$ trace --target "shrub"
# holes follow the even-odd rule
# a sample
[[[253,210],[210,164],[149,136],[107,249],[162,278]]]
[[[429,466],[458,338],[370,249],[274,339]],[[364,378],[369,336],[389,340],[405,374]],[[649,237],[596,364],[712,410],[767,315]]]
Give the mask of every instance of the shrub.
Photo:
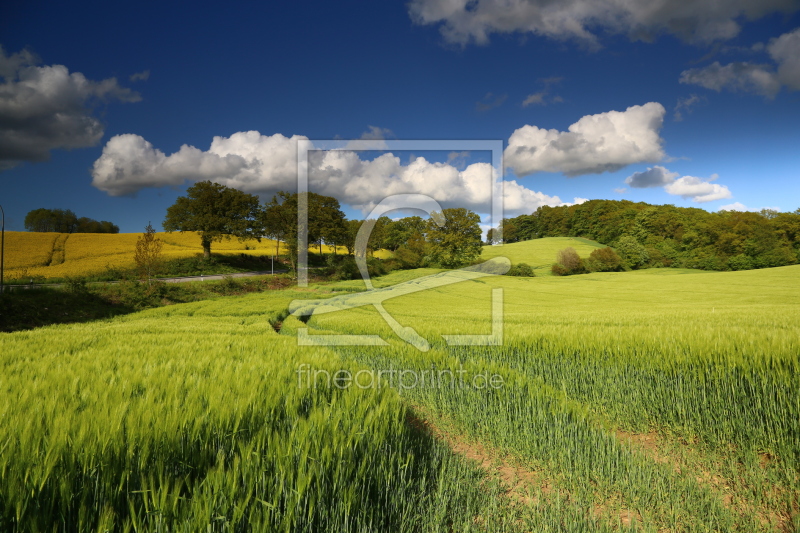
[[[137,310],[160,306],[167,293],[166,283],[161,281],[153,281],[151,285],[134,280],[127,280],[121,282],[114,287],[117,296],[111,298],[118,303]]]
[[[597,249],[591,252],[587,262],[588,270],[595,272],[610,272],[622,270],[622,259],[613,249],[609,247]]]
[[[526,277],[535,277],[534,271],[532,267],[526,263],[519,263],[511,267],[507,273],[507,275],[513,276]]]
[[[243,282],[229,275],[225,275],[221,281],[212,285],[211,290],[217,294],[226,295],[239,294],[243,289]]]
[[[555,275],[568,275],[577,274],[585,272],[585,267],[583,261],[574,248],[570,247],[558,251],[556,262],[551,268],[551,272]]]
[[[70,293],[77,294],[81,294],[87,292],[86,280],[81,277],[67,277],[65,285]]]
[[[748,256],[744,254],[739,254],[728,259],[727,266],[732,270],[748,270],[753,268],[752,262]]]

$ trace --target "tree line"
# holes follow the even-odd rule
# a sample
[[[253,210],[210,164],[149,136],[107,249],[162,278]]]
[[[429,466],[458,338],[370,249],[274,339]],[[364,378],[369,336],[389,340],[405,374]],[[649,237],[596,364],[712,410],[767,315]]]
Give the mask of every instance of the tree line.
[[[72,210],[39,208],[28,212],[24,220],[25,229],[32,232],[84,233],[119,233],[119,227],[111,222],[107,221],[99,221],[86,217],[78,217]]]
[[[701,209],[610,200],[592,200],[578,205],[553,207],[543,206],[531,214],[502,220],[502,235],[505,242],[514,242],[545,237],[567,236],[587,238],[614,247],[627,268],[674,267],[714,270],[739,270],[783,266],[800,262],[800,209],[788,214],[770,210],[755,212],[724,211],[710,212]],[[490,231],[488,239],[493,240],[498,232]]]
[[[307,234],[309,243],[318,246],[321,255],[324,246],[344,247],[351,256],[355,251],[355,241],[362,224],[370,224],[372,228],[367,244],[367,253],[383,248],[392,250],[399,267],[439,266],[453,268],[469,264],[479,258],[482,245],[479,215],[464,208],[443,209],[438,223],[415,216],[393,220],[384,216],[374,220],[347,220],[336,198],[309,192],[307,196],[308,216]],[[257,196],[208,181],[200,181],[188,188],[186,196],[181,196],[168,209],[163,225],[164,231],[195,231],[199,233],[205,259],[210,257],[212,243],[236,237],[242,240],[265,237],[276,240],[276,256],[281,242],[287,247],[292,268],[296,268],[299,233],[298,224],[299,197],[297,193],[279,192],[262,206]]]

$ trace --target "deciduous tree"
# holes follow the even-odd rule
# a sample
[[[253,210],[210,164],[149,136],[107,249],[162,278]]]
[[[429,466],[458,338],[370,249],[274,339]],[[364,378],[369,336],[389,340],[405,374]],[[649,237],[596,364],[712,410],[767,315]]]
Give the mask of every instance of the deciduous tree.
[[[154,229],[149,222],[143,234],[137,240],[134,258],[139,275],[143,278],[147,279],[149,286],[152,282],[152,279],[157,276],[163,266],[162,245],[162,241],[157,237]]]
[[[219,242],[223,239],[230,239],[233,235],[241,240],[252,238],[260,238],[259,202],[256,196],[209,181],[202,181],[196,183],[187,189],[187,195],[179,197],[175,203],[168,208],[163,226],[166,231],[195,231],[199,233],[205,259],[210,258],[212,242]]]
[[[447,268],[456,268],[470,263],[478,258],[482,251],[480,220],[479,215],[464,208],[443,209],[440,215],[433,214],[427,225],[427,240],[430,246],[430,256],[433,262]],[[440,219],[443,225],[436,224],[436,218]]]

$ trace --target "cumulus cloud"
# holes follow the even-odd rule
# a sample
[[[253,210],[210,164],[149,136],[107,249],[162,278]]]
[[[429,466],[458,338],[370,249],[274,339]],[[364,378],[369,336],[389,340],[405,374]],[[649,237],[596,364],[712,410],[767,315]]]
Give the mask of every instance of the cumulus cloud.
[[[760,212],[763,210],[767,210],[779,212],[782,210],[776,207],[750,208],[743,204],[739,202],[734,202],[734,203],[725,205],[718,208],[718,211],[732,211],[747,212],[745,211],[754,212]]]
[[[707,179],[691,176],[683,176],[664,186],[665,191],[670,194],[680,196],[686,199],[691,199],[696,202],[702,203],[729,198],[733,196],[727,186],[711,183],[719,177],[715,174],[711,178]]]
[[[733,203],[718,207],[718,211],[752,211],[749,209],[743,204],[739,202],[735,202]]]
[[[715,62],[705,67],[689,69],[681,73],[680,83],[695,84],[718,92],[724,89],[734,91],[749,92],[772,98],[784,87],[790,90],[800,90],[800,27],[773,39],[766,47],[762,45],[758,50],[766,49],[775,64],[740,62],[736,62],[725,65]]]
[[[92,169],[93,185],[113,196],[129,195],[147,187],[177,186],[187,182],[209,180],[251,193],[268,196],[279,190],[296,190],[297,169],[296,164],[298,140],[308,140],[303,136],[263,135],[256,131],[235,133],[229,137],[214,137],[209,149],[205,151],[185,144],[175,153],[167,155],[140,136],[132,134],[119,135],[110,139]],[[405,164],[391,152],[365,161],[353,150],[311,150],[309,154],[309,180],[312,191],[336,197],[343,203],[367,212],[388,195],[414,193],[430,195],[446,207],[461,206],[485,212],[491,204],[492,184],[496,178],[497,170],[487,163],[475,163],[458,167],[450,163],[431,162],[420,156]],[[505,181],[503,189],[505,213],[510,216],[530,212],[543,205],[564,205],[560,198],[528,189],[514,181]],[[465,155],[456,153],[453,162]]]
[[[296,187],[296,176],[297,140],[307,138],[302,136],[285,137],[280,134],[265,136],[256,131],[234,133],[229,137],[214,137],[209,150],[203,151],[193,146],[183,145],[179,151],[168,156],[138,135],[128,134],[114,136],[107,142],[99,159],[95,161],[92,171],[92,185],[114,196],[130,195],[143,188],[180,185],[188,180],[196,181],[211,180],[247,192],[257,193],[262,191]]]
[[[626,178],[625,183],[633,188],[642,188],[659,187],[673,182],[680,174],[669,171],[664,167],[658,165],[641,172],[637,172]]]
[[[660,34],[672,34],[690,42],[705,43],[730,39],[739,33],[740,26],[736,19],[753,20],[774,12],[790,13],[798,9],[797,3],[791,0],[739,0],[735,2],[686,2],[682,0],[656,0],[648,2],[632,2],[628,0],[572,0],[557,2],[549,0],[412,0],[409,5],[409,14],[415,23],[423,25],[438,25],[445,40],[451,43],[465,45],[471,42],[487,44],[491,34],[529,33],[560,40],[575,39],[591,47],[598,47],[598,38],[589,28],[611,33],[626,33],[631,39],[650,41]]]
[[[707,179],[691,176],[685,176],[678,178],[679,173],[670,171],[662,166],[649,167],[646,171],[636,172],[626,178],[625,183],[633,188],[644,188],[663,187],[668,194],[680,196],[686,199],[691,199],[696,202],[702,203],[731,197],[731,193],[727,186],[720,185],[712,182],[718,179],[718,175],[714,174]],[[621,193],[626,192],[624,188],[614,190]]]
[[[65,65],[36,66],[37,59],[31,52],[24,51],[8,56],[0,46],[0,73],[4,81],[0,86],[0,170],[8,169],[24,161],[43,161],[49,159],[51,150],[59,148],[68,149],[92,146],[99,142],[103,134],[103,126],[93,114],[91,102],[116,100],[126,102],[140,101],[140,96],[135,92],[120,86],[115,78],[92,82],[79,72],[70,73]]]
[[[492,184],[496,177],[496,171],[489,163],[474,163],[460,169],[449,163],[431,162],[422,157],[417,157],[404,166],[399,156],[387,153],[371,160],[362,160],[355,152],[337,151],[314,152],[309,163],[309,179],[314,189],[323,194],[336,197],[348,205],[367,212],[381,199],[389,195],[418,193],[433,197],[445,207],[465,207],[478,211],[486,211],[491,203]],[[508,216],[531,212],[543,205],[562,205],[560,198],[528,189],[512,180],[503,182],[503,193],[504,212]]]
[[[583,117],[564,132],[553,129],[547,130],[528,125],[518,129],[511,135],[504,153],[505,163],[518,177],[538,172],[562,172],[569,176],[614,171],[634,163],[658,161],[663,158],[662,140],[659,135],[665,110],[660,103],[651,102],[640,106],[633,106],[622,112],[612,111]]]

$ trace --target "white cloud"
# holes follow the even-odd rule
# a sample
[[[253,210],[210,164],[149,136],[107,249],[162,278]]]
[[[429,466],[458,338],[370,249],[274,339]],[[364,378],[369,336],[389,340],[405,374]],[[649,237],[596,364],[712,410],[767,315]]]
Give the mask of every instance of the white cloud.
[[[92,170],[93,186],[113,196],[130,195],[145,187],[177,186],[188,180],[193,181],[212,180],[248,192],[275,191],[285,188],[296,187],[296,168],[297,140],[306,138],[297,135],[289,139],[280,134],[265,137],[255,131],[237,133],[228,137],[214,137],[208,152],[184,144],[178,152],[167,156],[140,136],[132,134],[118,135],[111,138],[104,147],[101,157],[95,162]]]
[[[175,154],[167,155],[154,147],[141,136],[130,134],[114,136],[108,142],[92,170],[93,185],[113,196],[128,195],[147,187],[177,186],[186,182],[210,180],[251,193],[268,196],[279,190],[296,190],[296,168],[297,140],[308,139],[303,136],[263,135],[256,131],[237,133],[228,137],[214,137],[209,149],[205,151],[184,144]],[[313,191],[336,197],[343,203],[367,212],[386,196],[407,193],[428,194],[446,207],[457,206],[485,212],[491,206],[491,185],[497,172],[489,163],[475,163],[459,168],[450,163],[430,162],[420,156],[404,165],[398,156],[388,152],[370,160],[362,160],[356,152],[348,150],[309,151],[309,182]],[[503,191],[506,216],[532,212],[541,205],[564,205],[560,198],[528,189],[514,181],[505,181]],[[464,154],[452,154],[456,160]]]
[[[642,188],[659,187],[673,182],[680,174],[669,171],[664,167],[658,165],[641,172],[637,172],[626,178],[625,183],[633,188]]]
[[[735,91],[750,92],[772,98],[784,87],[790,90],[800,90],[800,27],[777,38],[772,39],[766,49],[775,64],[758,64],[746,62],[736,62],[725,65],[715,62],[705,67],[691,69],[681,72],[680,83],[695,84],[718,92],[724,89]],[[761,45],[757,50],[763,50],[765,46]]]
[[[655,166],[643,171],[634,173],[625,179],[625,183],[633,188],[642,188],[663,187],[668,194],[680,196],[686,199],[691,199],[696,202],[702,203],[731,197],[731,193],[727,186],[720,185],[712,182],[718,179],[718,175],[714,174],[707,179],[690,176],[685,176],[678,178],[679,173],[671,172],[663,166]],[[624,188],[614,190],[620,193],[625,192]]]
[[[10,168],[24,161],[43,161],[49,159],[51,150],[59,148],[70,149],[92,146],[99,142],[103,134],[103,126],[94,115],[90,105],[94,100],[133,102],[140,101],[140,96],[129,89],[120,86],[115,78],[92,82],[79,72],[70,73],[65,65],[35,66],[36,58],[28,50],[7,56],[0,46],[0,74],[5,80],[0,86],[0,170]]]
[[[558,196],[549,196],[543,193],[530,190],[519,184],[514,180],[508,180],[504,182],[503,204],[505,217],[512,217],[524,214],[530,214],[539,207],[546,205],[552,206],[565,205],[573,205],[570,203],[562,202]],[[578,198],[576,198],[574,203],[581,203]]]
[[[623,187],[618,187],[620,188],[614,188],[614,191],[620,194],[623,194],[627,192],[627,188]]]
[[[487,44],[491,34],[530,33],[559,40],[575,39],[591,47],[598,47],[597,36],[589,29],[612,33],[626,33],[631,39],[649,41],[659,34],[673,34],[687,41],[705,43],[730,39],[740,32],[739,19],[753,20],[774,12],[790,13],[798,9],[797,3],[790,0],[740,0],[733,2],[687,2],[683,0],[656,0],[645,2],[635,2],[628,0],[572,0],[556,2],[549,0],[412,0],[409,5],[409,13],[414,23],[426,25],[440,25],[440,31],[448,42],[465,45],[471,42]]]
[[[763,210],[781,211],[781,209],[777,207],[750,208],[743,204],[739,202],[734,202],[734,203],[725,205],[718,208],[718,211],[724,211],[755,212],[759,212]]]
[[[538,172],[562,172],[569,176],[617,170],[633,163],[659,161],[664,157],[659,132],[663,123],[664,107],[655,101],[639,106],[633,106],[622,112],[612,111],[583,117],[563,132],[554,129],[548,130],[529,125],[517,129],[510,137],[504,153],[506,167],[512,168],[518,177]]]
[[[710,182],[718,178],[715,174],[707,180],[692,176],[684,176],[668,184],[663,188],[670,194],[680,196],[686,199],[691,198],[694,202],[703,203],[723,199],[730,198],[732,195],[728,187]]]

